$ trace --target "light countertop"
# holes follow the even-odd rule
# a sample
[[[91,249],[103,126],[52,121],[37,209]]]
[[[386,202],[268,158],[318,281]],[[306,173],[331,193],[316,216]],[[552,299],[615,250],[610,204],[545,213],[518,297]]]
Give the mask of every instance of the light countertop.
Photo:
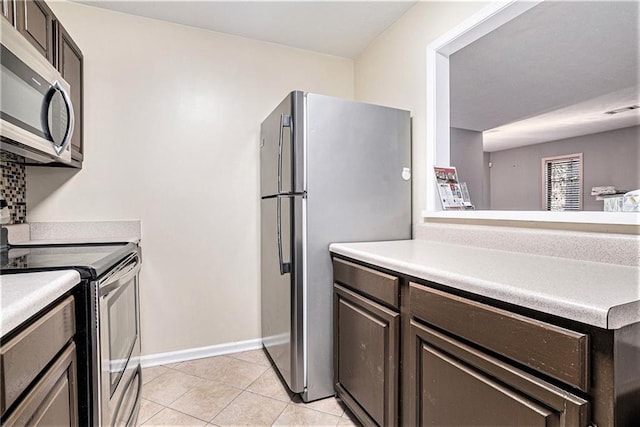
[[[423,240],[407,240],[403,241],[352,243],[337,243],[329,246],[332,252],[404,274],[472,293],[606,329],[617,329],[640,321],[640,268],[636,267],[490,249]]]
[[[22,323],[41,310],[78,284],[81,280],[78,272],[74,270],[55,271],[0,275],[0,336],[4,336]]]

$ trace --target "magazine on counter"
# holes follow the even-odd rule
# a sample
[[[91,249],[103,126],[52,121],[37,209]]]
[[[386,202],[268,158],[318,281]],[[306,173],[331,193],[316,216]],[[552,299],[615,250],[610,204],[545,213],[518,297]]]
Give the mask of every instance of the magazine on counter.
[[[460,183],[459,184],[456,168],[454,167],[434,167],[435,176],[439,194],[443,209],[446,210],[460,210],[465,209],[465,203]]]

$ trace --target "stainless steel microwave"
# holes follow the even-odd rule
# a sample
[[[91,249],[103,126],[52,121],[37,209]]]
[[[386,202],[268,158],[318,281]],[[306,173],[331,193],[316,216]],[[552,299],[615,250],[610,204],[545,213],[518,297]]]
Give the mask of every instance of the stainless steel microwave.
[[[1,71],[0,76],[0,136],[2,149],[42,163],[56,162],[71,163],[70,145],[74,126],[73,106],[69,95],[70,87],[57,70],[14,28],[9,25],[1,25],[0,52]]]

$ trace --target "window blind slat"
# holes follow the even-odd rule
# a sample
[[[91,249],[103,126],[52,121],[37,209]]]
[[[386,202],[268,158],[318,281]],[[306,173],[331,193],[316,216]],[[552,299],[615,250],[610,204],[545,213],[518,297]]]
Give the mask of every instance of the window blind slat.
[[[545,180],[545,191],[546,209],[554,211],[575,210],[580,210],[582,186],[581,179],[581,158],[577,156],[573,156],[545,160],[544,168]]]

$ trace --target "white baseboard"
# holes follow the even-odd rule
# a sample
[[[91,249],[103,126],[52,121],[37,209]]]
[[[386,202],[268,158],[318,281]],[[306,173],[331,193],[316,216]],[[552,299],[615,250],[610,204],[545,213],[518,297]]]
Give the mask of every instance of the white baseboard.
[[[203,358],[222,355],[244,351],[247,351],[262,348],[262,339],[257,339],[234,342],[204,347],[181,350],[171,352],[159,353],[141,356],[140,360],[143,368],[186,361]]]

